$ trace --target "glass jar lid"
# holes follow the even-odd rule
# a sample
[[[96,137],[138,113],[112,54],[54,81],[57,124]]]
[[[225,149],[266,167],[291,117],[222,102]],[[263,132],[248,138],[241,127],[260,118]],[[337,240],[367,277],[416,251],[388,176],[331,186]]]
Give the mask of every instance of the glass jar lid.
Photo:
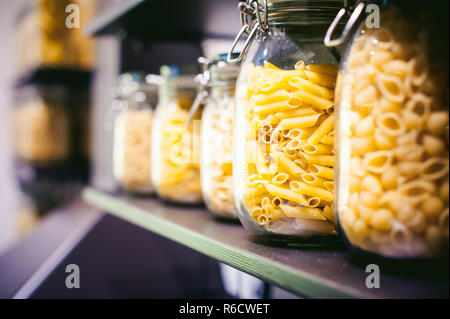
[[[143,104],[147,104],[152,107],[156,106],[158,98],[158,93],[160,78],[158,75],[149,75],[145,76],[143,73],[137,72],[130,72],[119,75],[117,82],[117,86],[112,89],[112,94],[114,99],[124,101],[128,107],[138,106]],[[152,79],[152,81],[147,81],[148,77]]]
[[[235,82],[239,74],[240,68],[238,64],[231,64],[227,63],[227,56],[226,52],[221,54],[217,55],[211,64],[209,68],[210,75],[211,79],[211,86],[218,85],[224,82]],[[238,53],[235,53],[235,56],[238,56]]]
[[[160,70],[160,73],[164,83],[171,87],[183,89],[196,89],[195,77],[200,71],[198,65],[192,64],[186,64],[184,65],[163,65]]]
[[[334,18],[339,10],[344,7],[352,6],[357,0],[259,0],[258,2],[264,7],[266,12],[268,25],[274,25],[272,26],[287,24],[307,25],[308,24],[321,24],[330,23]]]
[[[258,31],[267,34],[271,26],[292,25],[301,25],[305,26],[316,25],[327,25],[333,20],[343,7],[350,8],[357,0],[247,0],[239,2],[238,7],[240,15],[241,28],[234,41],[228,54],[227,61],[230,63],[237,63],[241,61],[245,54],[248,48]],[[247,37],[239,55],[235,58],[232,57],[239,42],[247,36]],[[344,23],[346,17],[342,17],[342,21],[338,21],[340,25]]]
[[[119,75],[117,82],[117,86],[113,88],[112,95],[116,98],[125,98],[130,96],[137,92],[142,92],[148,94],[157,94],[158,90],[158,83],[154,80],[152,84],[145,80],[147,79],[150,75],[145,76],[143,73],[137,72],[130,72]],[[155,75],[151,75],[153,77],[160,77]]]

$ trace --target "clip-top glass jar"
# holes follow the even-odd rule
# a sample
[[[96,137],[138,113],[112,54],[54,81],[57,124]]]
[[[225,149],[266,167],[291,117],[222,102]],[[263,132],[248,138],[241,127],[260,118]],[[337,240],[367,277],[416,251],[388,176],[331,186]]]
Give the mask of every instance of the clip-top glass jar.
[[[300,237],[337,235],[333,212],[334,188],[333,176],[334,156],[333,148],[334,140],[334,89],[337,72],[338,52],[328,49],[322,42],[328,26],[342,5],[342,1],[309,1],[299,0],[249,1],[239,4],[244,24],[233,47],[242,33],[250,33],[247,43],[242,52],[241,72],[237,83],[234,139],[234,179],[235,201],[241,222],[248,228],[263,234],[283,235],[287,241],[291,235],[294,242]],[[246,25],[248,13],[255,15],[254,21]]]
[[[208,209],[216,215],[223,217],[233,218],[237,218],[237,212],[234,206],[233,195],[232,163],[233,153],[233,127],[234,97],[236,82],[239,71],[239,67],[235,65],[231,65],[226,62],[226,54],[221,54],[212,61],[207,70],[201,75],[207,90],[208,96],[205,101],[205,106],[202,117],[201,156],[201,169],[202,191],[204,200]]]
[[[196,96],[196,86],[195,77],[198,73],[198,67],[193,65],[185,66],[165,66],[161,68],[162,83],[160,87],[159,102],[154,115],[152,142],[152,176],[153,184],[158,195],[164,200],[175,203],[190,204],[202,204],[200,173],[200,134],[202,105],[191,118],[189,112]]]
[[[83,87],[59,85],[48,83],[28,84],[17,89],[16,94],[16,105],[13,111],[13,129],[15,165],[15,170],[20,188],[31,199],[39,213],[42,214],[74,198],[78,193],[83,183],[87,182],[89,175],[89,168],[88,153],[86,149],[88,137],[88,123],[89,103],[86,92]]]
[[[138,194],[152,194],[153,188],[151,177],[151,138],[152,132],[153,110],[156,106],[158,97],[158,86],[154,83],[146,83],[142,74],[134,73],[126,73],[119,76],[118,86],[114,92],[115,96],[113,103],[112,108],[117,111],[114,124],[113,153],[113,170],[114,176],[117,182],[122,189],[128,192]]]
[[[338,125],[336,135],[338,144],[337,183],[337,213],[341,228],[350,246],[358,250],[396,258],[426,258],[448,254],[449,216],[449,129],[449,99],[448,2],[424,7],[422,1],[389,1],[380,8],[380,25],[374,27],[372,18],[369,24],[362,18],[350,42],[343,62],[336,92]],[[362,12],[366,2],[361,2],[353,12],[354,18]],[[338,44],[342,41],[333,40],[331,44]]]

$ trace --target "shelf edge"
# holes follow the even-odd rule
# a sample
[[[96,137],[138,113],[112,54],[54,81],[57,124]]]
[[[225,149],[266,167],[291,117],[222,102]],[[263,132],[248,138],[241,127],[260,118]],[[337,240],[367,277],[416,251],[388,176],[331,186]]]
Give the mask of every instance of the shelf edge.
[[[115,216],[200,252],[240,270],[263,279],[295,293],[314,298],[354,298],[369,297],[351,289],[340,289],[331,281],[325,280],[301,271],[293,269],[277,262],[270,261],[271,266],[267,268],[267,261],[262,257],[258,257],[250,253],[236,249],[231,249],[226,245],[207,237],[149,213],[145,210],[91,188],[86,188],[83,192],[82,197],[85,202]]]

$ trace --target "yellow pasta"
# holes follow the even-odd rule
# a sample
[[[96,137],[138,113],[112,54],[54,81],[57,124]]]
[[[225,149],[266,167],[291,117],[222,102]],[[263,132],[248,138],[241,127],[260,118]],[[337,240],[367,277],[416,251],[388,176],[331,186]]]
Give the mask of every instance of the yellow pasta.
[[[280,205],[281,208],[284,214],[288,217],[294,218],[313,219],[322,220],[326,220],[326,218],[320,213],[323,212],[319,209],[310,207],[294,207],[287,205]]]
[[[290,188],[295,192],[305,195],[316,197],[318,197],[326,201],[331,202],[333,201],[333,193],[329,191],[322,188],[318,187],[311,186],[305,183],[297,181],[293,181],[289,183]]]
[[[334,115],[330,115],[324,120],[314,132],[308,139],[309,144],[317,144],[324,137],[333,130],[334,126]]]
[[[307,128],[311,127],[315,125],[320,116],[319,114],[313,114],[315,115],[310,115],[298,117],[283,119],[276,128],[276,130],[296,129]]]
[[[388,9],[381,19],[382,28],[376,29],[364,29],[356,37],[348,56],[347,68],[342,75],[341,100],[338,109],[340,121],[338,134],[339,142],[338,198],[337,209],[339,218],[346,235],[351,243],[363,249],[385,255],[399,257],[430,257],[441,254],[448,249],[448,206],[449,150],[448,127],[449,123],[448,88],[448,62],[440,52],[432,52],[434,37],[422,36],[431,31],[424,27],[420,34],[411,30],[420,22],[411,20],[398,11]],[[321,164],[310,165],[306,170],[325,179]],[[320,143],[325,144],[331,143],[331,138],[321,137]],[[315,158],[307,157],[315,154],[302,155],[309,164]],[[296,80],[292,85],[298,85],[305,80]],[[307,67],[305,73],[310,80]],[[308,141],[314,138],[314,132]]]
[[[314,164],[311,164],[308,168],[308,169],[311,173],[324,178],[332,180],[334,179],[334,172],[333,168],[322,166]]]
[[[293,176],[298,176],[305,171],[293,161],[284,154],[284,153],[281,152],[271,153],[271,157],[275,159],[277,162],[280,168],[284,169],[287,173]]]
[[[333,65],[329,64],[311,64],[306,66],[306,69],[312,72],[320,73],[333,76],[333,77],[337,76],[338,69]]]
[[[334,102],[329,100],[310,93],[306,91],[297,91],[294,96],[300,100],[301,102],[306,103],[314,107],[321,109],[328,109],[334,106]]]
[[[335,86],[336,81],[336,77],[312,72],[310,71],[305,71],[305,73],[307,77],[307,79],[315,84],[322,86],[326,88],[333,89]]]
[[[299,194],[289,189],[270,184],[266,184],[265,186],[267,190],[272,196],[277,197],[283,198],[290,201],[300,204],[304,205],[308,203],[307,202],[305,198],[302,194]]]
[[[248,82],[238,97],[243,111],[242,120],[246,123],[244,149],[246,154],[243,158],[244,162],[237,170],[242,172],[242,178],[248,181],[249,176],[251,184],[244,184],[244,196],[243,205],[248,212],[255,211],[259,214],[250,214],[256,224],[270,227],[274,221],[292,223],[287,219],[294,219],[297,224],[303,219],[314,219],[327,225],[322,226],[328,229],[335,222],[330,213],[334,190],[333,178],[334,154],[334,117],[333,113],[334,99],[334,87],[338,68],[331,65],[307,65],[301,60],[291,70],[283,70],[267,63],[261,67],[250,66],[247,71]],[[302,228],[311,225],[313,232],[316,225],[301,222]],[[327,207],[327,218],[320,213]],[[264,187],[263,192],[258,186]]]
[[[155,113],[155,118],[152,139],[152,166],[151,170],[153,182],[158,194],[163,198],[177,202],[196,203],[202,202],[199,161],[200,159],[200,127],[199,114],[196,114],[190,127],[186,127],[186,122],[188,118],[188,111],[192,104],[194,96],[180,95],[176,98],[176,102],[158,107]]]
[[[305,91],[312,94],[316,95],[321,98],[328,99],[333,99],[335,93],[331,90],[323,87],[319,85],[313,83],[305,79],[298,77],[294,77],[289,81],[290,85],[291,85],[297,88]]]

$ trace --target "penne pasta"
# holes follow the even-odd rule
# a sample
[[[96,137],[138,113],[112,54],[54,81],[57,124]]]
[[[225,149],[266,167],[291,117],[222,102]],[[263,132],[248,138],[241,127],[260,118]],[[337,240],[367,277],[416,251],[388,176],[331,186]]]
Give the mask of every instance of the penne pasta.
[[[246,151],[244,158],[244,165],[236,167],[246,179],[250,178],[248,183],[243,185],[245,194],[243,202],[244,209],[251,210],[254,206],[258,215],[251,215],[255,223],[272,232],[278,231],[280,227],[290,227],[289,222],[304,226],[309,224],[297,220],[316,219],[325,225],[318,228],[327,228],[327,233],[335,233],[333,218],[322,215],[322,211],[328,206],[330,211],[333,198],[334,135],[334,88],[338,69],[330,65],[315,65],[310,67],[300,60],[292,70],[284,70],[267,63],[262,67],[251,66],[247,71],[247,80],[252,83],[242,84],[242,92],[238,89],[238,99],[243,110],[238,121],[246,123],[243,147]],[[316,174],[306,170],[312,165],[317,165]]]

